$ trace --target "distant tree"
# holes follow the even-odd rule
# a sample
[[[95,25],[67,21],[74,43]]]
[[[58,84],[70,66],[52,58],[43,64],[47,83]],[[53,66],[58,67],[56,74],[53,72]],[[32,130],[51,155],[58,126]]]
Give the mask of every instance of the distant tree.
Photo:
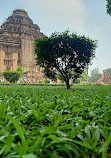
[[[24,72],[21,66],[18,66],[16,70],[16,71],[20,73],[20,75],[23,75]]]
[[[111,68],[108,68],[103,70],[103,74],[111,73]]]
[[[14,83],[18,81],[20,77],[20,73],[16,71],[4,71],[3,74],[4,78],[11,83]]]
[[[107,14],[109,14],[111,17],[111,0],[106,0],[107,4],[107,6],[106,4]]]
[[[84,70],[82,74],[81,73],[80,77],[75,80],[76,79],[72,79],[73,83],[81,83],[83,81],[87,81],[87,77],[86,70]]]
[[[87,81],[87,74],[85,69],[82,74],[81,74],[79,78],[75,79],[76,78],[72,78],[73,83],[81,83],[83,81]],[[61,79],[59,80],[64,81],[62,75],[60,74],[58,74],[58,79]]]
[[[91,70],[91,77],[90,75],[89,81],[94,82],[98,81],[99,77],[99,69],[97,68],[95,68]]]
[[[89,64],[94,57],[95,55],[95,50],[97,46],[97,42],[88,38],[87,38],[84,36],[80,36],[74,33],[70,34],[69,35],[69,31],[66,31],[62,33],[54,33],[49,37],[44,37],[41,39],[36,39],[35,46],[35,54],[37,55],[36,60],[37,65],[38,65],[43,68],[43,73],[44,71],[45,76],[53,80],[57,78],[58,73],[61,74],[62,77],[65,83],[66,83],[67,89],[70,89],[70,86],[69,81],[72,77],[74,81],[75,80],[82,74],[87,64]]]
[[[87,74],[85,69],[84,71],[81,75],[79,79],[81,81],[79,82],[86,81],[87,81]]]

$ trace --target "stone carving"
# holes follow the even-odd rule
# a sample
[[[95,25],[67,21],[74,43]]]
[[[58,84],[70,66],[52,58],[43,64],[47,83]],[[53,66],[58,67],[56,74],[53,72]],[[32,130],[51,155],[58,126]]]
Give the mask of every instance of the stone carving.
[[[15,69],[19,66],[22,66],[23,69],[25,73],[24,73],[27,78],[31,80],[33,79],[35,81],[43,79],[43,75],[40,70],[40,68],[36,66],[36,64],[34,52],[34,42],[36,38],[40,38],[43,37],[43,33],[40,32],[40,28],[35,24],[33,24],[33,22],[29,17],[26,11],[22,9],[18,9],[14,10],[12,15],[6,19],[6,21],[1,25],[0,34],[0,76],[2,79],[2,72],[6,70],[17,70]]]

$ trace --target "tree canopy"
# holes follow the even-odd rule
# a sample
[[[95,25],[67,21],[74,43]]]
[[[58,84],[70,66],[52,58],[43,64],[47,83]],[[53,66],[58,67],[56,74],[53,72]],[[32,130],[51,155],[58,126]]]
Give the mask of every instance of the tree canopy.
[[[99,78],[99,71],[98,67],[91,70],[91,75],[89,79],[91,82],[97,82]]]
[[[83,81],[87,81],[87,73],[85,69],[84,72],[83,72],[78,80],[81,82]]]
[[[107,15],[108,13],[111,17],[111,0],[106,0],[107,2],[106,8],[107,10]]]
[[[36,61],[37,65],[38,65],[43,68],[43,73],[44,71],[45,76],[53,80],[57,78],[58,73],[61,74],[61,75],[63,79],[66,84],[68,90],[70,88],[69,81],[72,78],[76,80],[84,70],[88,63],[89,64],[90,64],[95,55],[95,50],[97,46],[97,41],[92,40],[89,38],[84,37],[86,36],[80,36],[75,33],[70,34],[69,30],[64,32],[60,33],[55,32],[49,37],[44,36],[44,37],[40,39],[36,39],[35,46]]]
[[[103,70],[103,74],[111,73],[111,68],[108,68]]]

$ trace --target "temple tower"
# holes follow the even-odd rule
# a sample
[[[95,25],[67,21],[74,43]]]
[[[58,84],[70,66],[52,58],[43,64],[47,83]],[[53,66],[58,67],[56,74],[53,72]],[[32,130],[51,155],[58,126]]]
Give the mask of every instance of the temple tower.
[[[6,19],[6,21],[1,25],[0,34],[0,76],[2,76],[3,71],[8,70],[16,70],[16,68],[21,65],[25,73],[23,74],[29,79],[39,80],[43,79],[43,75],[40,71],[39,67],[36,66],[35,56],[34,53],[34,42],[36,38],[40,38],[43,37],[43,33],[40,32],[40,28],[35,24],[33,22],[29,17],[26,11],[22,9],[18,9],[14,10],[12,15]]]

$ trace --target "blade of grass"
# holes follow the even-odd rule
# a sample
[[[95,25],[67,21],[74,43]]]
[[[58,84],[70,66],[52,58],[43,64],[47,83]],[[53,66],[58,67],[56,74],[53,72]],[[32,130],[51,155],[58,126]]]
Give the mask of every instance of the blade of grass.
[[[7,115],[7,119],[8,117],[9,121],[10,119],[13,124],[22,142],[22,145],[25,141],[25,137],[20,126],[16,120],[12,117],[9,115]]]
[[[110,145],[111,141],[111,133],[105,143],[104,150],[103,151],[102,158],[106,158],[108,147]]]

